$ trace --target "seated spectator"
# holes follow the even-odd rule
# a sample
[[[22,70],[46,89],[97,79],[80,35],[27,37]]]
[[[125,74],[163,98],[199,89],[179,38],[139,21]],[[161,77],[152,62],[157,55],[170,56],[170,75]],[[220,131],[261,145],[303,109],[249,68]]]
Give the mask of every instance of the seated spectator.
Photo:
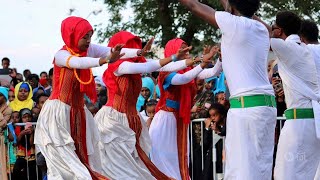
[[[9,106],[11,107],[13,111],[19,111],[24,108],[27,108],[31,110],[34,104],[33,100],[32,99],[33,93],[32,95],[32,90],[31,86],[27,83],[26,82],[22,82],[22,83],[17,84],[15,88],[15,96],[16,98],[11,102],[10,102]]]

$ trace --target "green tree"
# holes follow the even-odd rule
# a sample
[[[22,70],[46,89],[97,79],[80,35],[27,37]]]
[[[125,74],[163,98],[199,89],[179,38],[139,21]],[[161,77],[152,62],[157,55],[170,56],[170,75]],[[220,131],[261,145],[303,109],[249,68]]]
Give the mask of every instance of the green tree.
[[[104,27],[97,25],[96,28],[98,32],[99,41],[103,42],[114,34],[120,30],[127,30],[135,34],[140,36],[143,40],[147,40],[150,36],[155,36],[159,45],[164,46],[168,40],[178,36],[185,40],[187,43],[199,48],[199,45],[204,43],[208,44],[218,40],[221,34],[217,29],[193,15],[176,0],[104,0],[107,10],[111,15],[108,25]],[[304,0],[263,0],[259,14],[262,18],[270,22],[274,19],[276,12],[283,10],[292,10],[298,13],[303,17],[307,17],[319,22],[319,18],[320,2],[316,1]],[[218,0],[202,0],[202,2],[214,8],[214,9],[223,10]],[[123,21],[123,18],[120,13],[130,7],[134,12],[128,21]]]

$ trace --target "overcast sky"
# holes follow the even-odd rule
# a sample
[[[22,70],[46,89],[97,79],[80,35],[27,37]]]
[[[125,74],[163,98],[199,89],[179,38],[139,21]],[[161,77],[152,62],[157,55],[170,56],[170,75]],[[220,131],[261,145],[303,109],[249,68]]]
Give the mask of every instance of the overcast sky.
[[[9,57],[11,61],[11,67],[16,67],[20,73],[26,68],[30,69],[33,73],[39,73],[42,71],[48,71],[52,66],[52,62],[55,52],[61,48],[64,43],[63,43],[60,32],[60,28],[61,22],[64,18],[68,17],[69,9],[73,8],[77,10],[72,15],[80,16],[85,18],[88,17],[88,21],[93,25],[102,23],[108,19],[108,14],[104,5],[101,0],[96,1],[90,0],[0,0],[0,22],[1,26],[0,41],[0,58]],[[101,9],[103,10],[100,14],[94,15],[90,12]],[[92,40],[93,44],[97,42],[95,35]],[[102,71],[96,70],[95,74]]]

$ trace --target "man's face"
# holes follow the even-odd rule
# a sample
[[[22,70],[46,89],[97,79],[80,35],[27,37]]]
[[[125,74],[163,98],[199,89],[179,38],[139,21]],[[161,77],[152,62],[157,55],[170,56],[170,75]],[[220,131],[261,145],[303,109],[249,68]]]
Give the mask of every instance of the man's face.
[[[281,38],[283,32],[282,28],[280,28],[275,22],[272,26],[272,35],[271,33],[272,38]]]
[[[47,73],[42,73],[40,77],[42,79],[47,79],[48,75],[47,77]]]
[[[2,60],[2,65],[3,69],[5,69],[9,68],[10,65],[9,61],[5,60],[3,62]]]
[[[39,83],[37,79],[36,78],[32,78],[32,79],[28,81],[28,82],[33,89],[37,88],[38,87],[38,83]]]

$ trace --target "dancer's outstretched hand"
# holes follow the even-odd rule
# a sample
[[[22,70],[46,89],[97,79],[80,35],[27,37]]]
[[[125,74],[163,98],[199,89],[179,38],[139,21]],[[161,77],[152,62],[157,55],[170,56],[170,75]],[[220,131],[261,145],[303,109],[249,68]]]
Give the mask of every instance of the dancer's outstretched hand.
[[[206,68],[211,62],[212,64],[212,59],[214,55],[215,55],[219,52],[219,48],[218,46],[214,46],[209,50],[211,51],[203,56],[203,60],[201,64],[201,65],[202,68]]]
[[[121,53],[122,47],[123,49],[124,44],[118,44],[111,50],[111,54],[108,58],[109,62],[107,63],[111,63],[114,62],[119,59],[123,56],[125,55],[125,53]]]
[[[140,53],[138,51],[138,55],[139,53],[141,57],[142,56],[146,56],[147,54],[151,49],[154,39],[154,37],[152,37],[147,43],[141,51]]]
[[[182,49],[181,49],[177,52],[176,56],[178,60],[186,59],[186,55],[188,55],[190,50],[192,49],[192,46],[189,46],[189,47]]]

